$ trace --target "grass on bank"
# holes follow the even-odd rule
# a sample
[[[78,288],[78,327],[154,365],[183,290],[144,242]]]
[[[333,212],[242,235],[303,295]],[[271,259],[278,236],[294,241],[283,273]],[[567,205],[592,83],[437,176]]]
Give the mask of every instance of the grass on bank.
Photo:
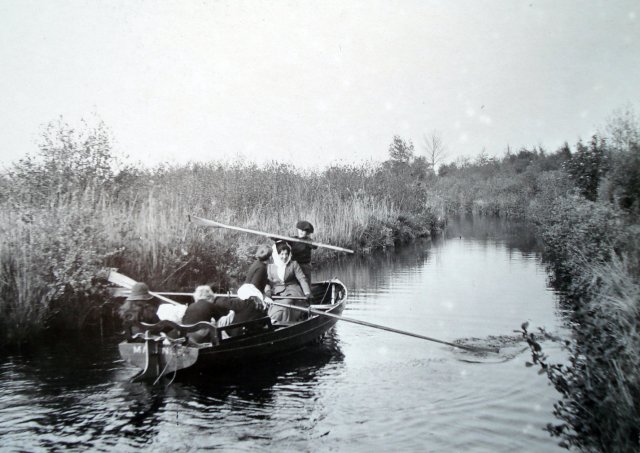
[[[128,166],[115,171],[105,130],[100,125],[96,130],[76,131],[63,124],[47,129],[39,155],[29,156],[15,164],[0,180],[0,221],[0,345],[23,343],[48,327],[78,329],[95,322],[110,309],[104,306],[103,282],[99,278],[104,267],[114,267],[138,280],[147,282],[153,289],[192,290],[197,284],[208,284],[221,291],[234,288],[241,282],[258,244],[271,242],[266,238],[220,229],[202,228],[188,223],[187,216],[193,214],[225,223],[277,234],[294,234],[297,220],[305,219],[313,223],[316,230],[314,240],[357,250],[361,253],[427,235],[437,222],[426,201],[426,190],[417,184],[425,181],[426,173],[416,180],[411,166],[406,161],[387,166],[370,165],[334,167],[321,172],[303,171],[289,165],[275,163],[262,167],[244,162],[196,164],[148,169]],[[314,255],[317,262],[334,257],[336,252],[319,249]]]
[[[573,336],[569,341],[570,362],[564,367],[548,367],[550,380],[563,395],[554,412],[559,422],[548,429],[568,446],[587,451],[640,451],[640,383],[639,284],[640,243],[640,128],[626,120],[613,125],[608,135],[549,153],[541,149],[523,149],[499,159],[481,155],[475,160],[442,165],[437,178],[425,171],[419,159],[388,162],[380,166],[333,167],[320,173],[305,172],[278,163],[263,168],[247,163],[221,164],[216,163],[152,169],[125,168],[113,173],[105,162],[108,144],[97,131],[90,140],[65,131],[43,145],[43,160],[27,159],[14,167],[13,174],[0,178],[0,303],[2,342],[21,342],[56,320],[66,326],[81,326],[103,310],[95,276],[98,268],[111,265],[157,289],[191,289],[197,283],[210,283],[219,290],[237,285],[259,239],[234,232],[193,227],[185,222],[188,213],[258,230],[286,234],[303,217],[316,225],[316,240],[362,251],[399,242],[425,233],[443,213],[461,212],[536,220],[547,246],[546,258],[554,283],[565,295],[562,303],[570,309]],[[61,165],[71,157],[79,160],[69,169]],[[320,259],[332,252],[317,252]]]

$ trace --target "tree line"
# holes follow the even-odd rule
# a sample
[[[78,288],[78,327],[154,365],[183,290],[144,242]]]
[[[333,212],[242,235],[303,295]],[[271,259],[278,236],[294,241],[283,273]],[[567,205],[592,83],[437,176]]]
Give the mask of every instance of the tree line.
[[[332,166],[314,171],[276,162],[261,166],[247,161],[160,165],[153,168],[122,163],[111,150],[112,136],[104,124],[76,129],[59,119],[44,129],[37,153],[14,162],[0,177],[0,345],[8,346],[30,342],[49,329],[83,329],[110,317],[114,309],[105,293],[104,268],[115,267],[156,289],[191,290],[195,284],[206,283],[223,292],[239,283],[257,245],[256,239],[226,231],[211,231],[189,225],[187,215],[193,214],[264,231],[283,232],[302,217],[314,223],[318,232],[316,239],[365,253],[377,248],[390,247],[435,233],[451,213],[466,213],[528,220],[538,231],[546,246],[544,256],[553,285],[562,292],[562,304],[568,308],[573,335],[565,344],[570,356],[567,365],[548,364],[540,344],[525,327],[522,331],[534,349],[534,361],[562,394],[554,412],[558,421],[547,428],[567,446],[600,451],[638,451],[640,417],[640,267],[640,127],[633,111],[618,112],[599,134],[549,152],[539,147],[507,151],[499,158],[483,152],[474,158],[445,162],[447,150],[438,132],[424,137],[423,150],[417,153],[412,141],[393,136],[386,162]],[[329,257],[318,251],[318,260]]]

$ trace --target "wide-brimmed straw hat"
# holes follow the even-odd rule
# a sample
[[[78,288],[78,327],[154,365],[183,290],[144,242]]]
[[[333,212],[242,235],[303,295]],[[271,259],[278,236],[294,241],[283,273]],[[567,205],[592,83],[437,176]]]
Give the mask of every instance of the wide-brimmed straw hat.
[[[130,293],[126,300],[133,300],[131,301],[140,300],[149,300],[153,298],[153,297],[149,292],[148,286],[145,283],[139,282],[132,285]]]

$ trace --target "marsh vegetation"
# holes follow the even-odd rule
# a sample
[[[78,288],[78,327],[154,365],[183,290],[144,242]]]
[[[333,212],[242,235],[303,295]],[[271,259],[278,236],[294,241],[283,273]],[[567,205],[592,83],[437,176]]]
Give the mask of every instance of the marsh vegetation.
[[[286,234],[301,217],[316,225],[316,240],[364,252],[400,244],[436,232],[448,214],[460,212],[527,220],[535,225],[546,246],[545,258],[552,284],[563,293],[562,302],[569,310],[573,337],[566,340],[570,361],[560,367],[546,362],[539,342],[533,339],[534,359],[563,397],[556,407],[557,422],[548,427],[566,446],[605,451],[637,451],[639,447],[640,405],[640,238],[640,128],[632,111],[617,114],[604,131],[588,140],[550,152],[539,148],[509,151],[499,159],[482,154],[442,165],[434,172],[435,152],[430,160],[417,154],[411,142],[393,137],[387,162],[333,166],[314,172],[275,162],[260,166],[250,162],[208,162],[150,168],[121,164],[112,152],[109,132],[105,125],[76,130],[58,120],[44,130],[38,153],[12,164],[0,179],[0,345],[23,344],[48,329],[81,329],[107,319],[113,309],[106,301],[101,270],[113,266],[156,289],[190,290],[197,284],[208,283],[220,292],[232,288],[241,280],[260,238],[234,232],[196,227],[186,220],[189,213],[257,230]],[[336,255],[318,250],[317,262]]]

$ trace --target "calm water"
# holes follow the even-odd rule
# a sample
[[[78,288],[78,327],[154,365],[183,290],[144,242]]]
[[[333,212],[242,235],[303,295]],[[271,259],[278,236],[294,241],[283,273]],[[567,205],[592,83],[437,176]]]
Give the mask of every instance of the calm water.
[[[284,361],[226,376],[219,374],[175,382],[166,387],[127,382],[136,371],[119,361],[115,337],[96,342],[52,339],[51,346],[29,354],[5,357],[0,364],[0,451],[85,451],[130,452],[142,449],[149,451],[330,451],[359,452],[396,451],[545,452],[562,451],[542,428],[553,420],[552,406],[558,395],[533,369],[524,366],[530,356],[514,332],[524,320],[562,334],[562,322],[555,295],[546,286],[546,276],[530,235],[511,224],[482,221],[452,223],[443,238],[379,255],[372,259],[347,259],[316,273],[319,278],[338,276],[350,288],[350,302],[344,315],[445,340],[502,346],[500,354],[484,356],[456,350],[443,345],[340,321],[322,345]],[[552,344],[545,344],[545,352],[561,361],[561,352]]]

